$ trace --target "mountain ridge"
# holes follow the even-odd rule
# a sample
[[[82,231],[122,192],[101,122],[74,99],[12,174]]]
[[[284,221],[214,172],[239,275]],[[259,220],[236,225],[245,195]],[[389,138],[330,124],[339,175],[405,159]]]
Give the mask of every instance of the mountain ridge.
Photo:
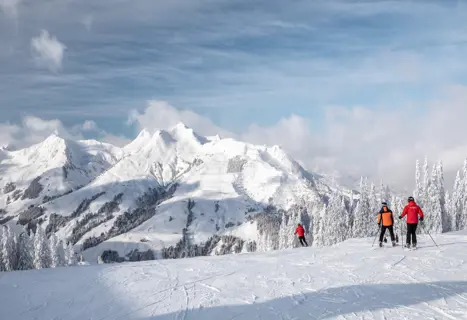
[[[181,122],[166,130],[157,130],[152,134],[144,128],[133,141],[121,148],[93,140],[71,141],[52,134],[42,142],[25,149],[7,153],[7,159],[0,162],[0,189],[5,189],[8,183],[16,183],[23,194],[34,183],[37,190],[34,198],[25,201],[17,199],[7,204],[5,199],[13,190],[0,194],[0,209],[2,203],[11,220],[8,224],[20,223],[31,229],[40,223],[50,232],[56,232],[61,238],[70,239],[94,260],[103,250],[112,249],[124,255],[130,250],[150,249],[161,254],[164,248],[175,247],[182,241],[189,242],[189,247],[205,243],[214,236],[236,235],[236,242],[261,242],[261,231],[252,232],[252,228],[262,228],[253,217],[269,210],[275,218],[281,211],[294,211],[295,218],[310,221],[320,216],[332,188],[317,174],[308,172],[279,146],[259,146],[219,136],[203,137]],[[22,181],[14,181],[17,175],[7,175],[19,165],[37,171]],[[45,163],[38,171],[34,163]],[[58,181],[63,182],[60,188],[52,185]],[[55,175],[47,174],[51,170]],[[298,206],[303,212],[297,212]]]

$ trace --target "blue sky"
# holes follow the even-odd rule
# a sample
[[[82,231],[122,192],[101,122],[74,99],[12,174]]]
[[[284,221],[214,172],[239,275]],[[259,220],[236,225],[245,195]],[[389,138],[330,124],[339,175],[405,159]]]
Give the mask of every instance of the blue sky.
[[[455,148],[459,167],[465,156],[462,141],[448,147],[441,144],[431,147],[409,146],[410,154],[386,163],[384,159],[370,165],[361,154],[372,150],[371,157],[377,157],[383,150],[397,148],[404,139],[433,141],[429,133],[419,137],[405,122],[408,118],[420,118],[420,125],[431,126],[434,111],[441,105],[463,105],[463,92],[467,79],[467,1],[330,1],[162,0],[42,1],[0,0],[0,122],[15,132],[3,135],[3,141],[23,144],[25,135],[11,129],[31,130],[24,120],[31,117],[46,124],[38,127],[44,132],[56,125],[74,136],[94,136],[121,143],[134,137],[142,126],[166,122],[143,117],[157,117],[171,107],[171,117],[187,122],[208,134],[220,131],[257,143],[278,143],[311,169],[335,170],[383,177],[386,170],[400,161],[405,166],[428,153],[435,160]],[[377,131],[385,118],[403,123],[399,135],[384,136]],[[212,130],[180,115],[183,110],[193,113],[212,125]],[[150,113],[148,101],[165,101],[170,105],[154,104]],[[83,130],[85,121],[94,121],[91,129]],[[129,125],[127,120],[131,114],[139,114]],[[363,137],[374,137],[364,143],[356,142]],[[291,139],[297,140],[294,146],[286,145]],[[396,128],[394,123],[386,124],[389,130]],[[352,141],[349,137],[348,130],[356,135]],[[360,120],[361,111],[369,117]],[[366,123],[355,128],[357,120]],[[409,174],[408,168],[399,175]]]

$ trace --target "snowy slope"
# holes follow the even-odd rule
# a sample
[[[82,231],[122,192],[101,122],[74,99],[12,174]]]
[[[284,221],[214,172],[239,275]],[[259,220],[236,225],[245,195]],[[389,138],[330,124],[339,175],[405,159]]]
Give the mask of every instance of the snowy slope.
[[[222,319],[455,319],[467,319],[467,253],[465,249],[467,238],[466,233],[454,233],[435,236],[440,247],[435,247],[428,237],[420,237],[418,251],[405,251],[400,248],[372,248],[370,238],[347,241],[334,247],[293,249],[263,253],[130,263],[114,265],[88,266],[4,273],[0,279],[0,306],[2,318],[19,320],[40,319],[97,319],[101,320],[136,319],[140,320],[191,319],[215,320]]]

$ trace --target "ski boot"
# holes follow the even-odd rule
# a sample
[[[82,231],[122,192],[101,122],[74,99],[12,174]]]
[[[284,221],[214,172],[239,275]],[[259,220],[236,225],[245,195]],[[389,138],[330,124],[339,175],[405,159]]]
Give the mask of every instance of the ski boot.
[[[383,243],[381,242],[379,242],[379,247],[383,247]]]
[[[411,245],[410,243],[407,243],[405,247],[409,249],[410,249]]]
[[[415,249],[416,249],[417,245],[416,243],[413,243],[412,248]]]
[[[392,245],[394,248],[397,244],[396,243],[396,241],[392,241]]]

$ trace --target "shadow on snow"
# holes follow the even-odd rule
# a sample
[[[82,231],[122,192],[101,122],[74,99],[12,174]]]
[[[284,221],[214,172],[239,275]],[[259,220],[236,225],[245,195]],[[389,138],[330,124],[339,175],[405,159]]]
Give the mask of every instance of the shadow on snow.
[[[259,318],[270,319],[325,319],[342,315],[363,312],[373,312],[384,309],[388,315],[392,312],[388,309],[403,308],[418,304],[462,294],[467,292],[467,281],[442,281],[440,282],[397,284],[379,284],[346,286],[326,289],[314,292],[285,297],[264,302],[244,305],[221,306],[210,308],[203,308],[182,310],[186,315],[185,319],[216,320],[223,318],[234,319],[255,319]],[[148,317],[144,318],[135,316],[134,313],[143,311],[144,307],[128,313],[123,318],[128,319],[157,320],[174,319],[176,313]],[[428,310],[415,310],[411,309],[406,311],[398,310],[399,314],[405,312],[410,316],[414,316],[414,311],[428,318],[434,314]],[[148,303],[147,307],[155,306]],[[115,319],[120,319],[118,315]]]

